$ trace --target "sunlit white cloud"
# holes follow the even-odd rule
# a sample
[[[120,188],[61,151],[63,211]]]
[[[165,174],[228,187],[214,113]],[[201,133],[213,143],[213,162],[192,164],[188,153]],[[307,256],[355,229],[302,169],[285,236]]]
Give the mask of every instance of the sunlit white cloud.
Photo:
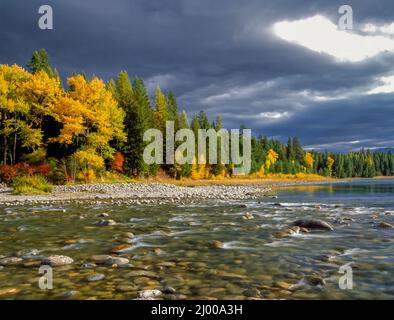
[[[363,32],[370,33],[381,33],[385,34],[394,35],[394,22],[390,24],[378,25],[371,23],[366,23],[362,29]]]
[[[288,117],[289,113],[287,112],[263,112],[258,115],[262,118],[273,120],[277,120],[279,119]]]
[[[388,76],[386,77],[381,77],[378,79],[382,84],[373,89],[368,92],[368,94],[381,94],[390,93],[394,92],[394,76]]]
[[[389,37],[382,35],[362,35],[343,30],[338,29],[337,25],[333,23],[328,19],[321,15],[317,15],[309,18],[293,21],[281,21],[274,24],[274,33],[280,38],[290,42],[298,44],[316,52],[328,54],[342,61],[358,62],[374,56],[380,53],[388,51],[394,53],[394,40]]]

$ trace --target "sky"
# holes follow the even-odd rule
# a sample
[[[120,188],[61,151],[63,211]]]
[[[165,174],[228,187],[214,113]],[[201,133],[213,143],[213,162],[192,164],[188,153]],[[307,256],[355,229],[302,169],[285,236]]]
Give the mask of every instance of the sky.
[[[254,135],[260,134],[286,141],[288,136],[298,136],[307,148],[335,151],[349,151],[364,148],[394,148],[394,2],[390,0],[327,1],[287,0],[99,0],[0,0],[0,63],[25,65],[34,50],[46,48],[51,58],[52,65],[58,69],[63,79],[75,72],[83,72],[108,80],[125,69],[131,77],[138,76],[144,78],[151,95],[158,84],[164,90],[173,90],[178,98],[180,107],[191,114],[204,109],[212,120],[221,113],[226,129],[238,128],[242,124],[251,129]],[[46,4],[52,6],[54,30],[40,30],[38,7]],[[353,9],[353,30],[340,29],[338,8],[345,3]]]

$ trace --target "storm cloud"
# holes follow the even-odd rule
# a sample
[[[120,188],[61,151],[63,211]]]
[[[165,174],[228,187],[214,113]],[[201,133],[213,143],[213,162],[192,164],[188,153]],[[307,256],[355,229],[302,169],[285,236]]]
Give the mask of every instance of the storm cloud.
[[[394,147],[394,78],[386,78],[394,75],[394,53],[384,46],[394,40],[394,33],[390,33],[390,26],[394,21],[394,3],[390,0],[379,1],[379,5],[368,0],[346,1],[353,8],[354,29],[351,33],[358,39],[383,39],[381,50],[376,54],[356,61],[336,59],[331,50],[313,50],[305,44],[289,41],[274,33],[274,24],[285,21],[294,22],[320,16],[337,25],[339,17],[338,8],[344,1],[329,1],[198,0],[119,0],[111,2],[102,0],[60,0],[46,1],[2,0],[0,4],[0,63],[25,65],[34,50],[44,47],[49,53],[53,64],[59,71],[63,79],[74,72],[84,72],[89,75],[96,75],[106,80],[114,78],[120,70],[127,70],[130,75],[144,77],[151,94],[158,84],[165,90],[173,90],[179,98],[180,107],[191,113],[205,110],[212,119],[219,113],[223,116],[224,125],[229,128],[237,128],[242,124],[253,129],[254,134],[264,134],[286,141],[288,136],[299,136],[307,147],[334,150],[354,150],[362,147],[381,148]],[[44,4],[52,5],[54,13],[54,30],[39,30],[38,25],[38,8]],[[319,40],[319,28],[312,35]],[[326,39],[335,47],[335,38]],[[355,51],[363,48],[349,46]]]

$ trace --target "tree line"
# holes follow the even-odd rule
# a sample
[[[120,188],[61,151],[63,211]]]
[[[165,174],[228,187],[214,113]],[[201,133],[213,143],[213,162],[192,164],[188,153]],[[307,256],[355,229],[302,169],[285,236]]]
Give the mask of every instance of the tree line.
[[[180,112],[176,97],[173,92],[164,92],[157,86],[153,99],[149,95],[143,79],[139,78],[130,79],[126,71],[120,72],[116,78],[106,82],[94,76],[90,79],[82,73],[70,75],[64,86],[57,71],[51,67],[49,56],[44,48],[35,52],[25,68],[15,65],[0,65],[0,179],[5,182],[10,182],[15,176],[25,174],[42,174],[56,184],[78,181],[92,182],[99,176],[114,174],[123,174],[131,177],[155,175],[160,170],[173,177],[211,178],[231,176],[235,166],[218,164],[212,165],[192,164],[176,165],[147,165],[143,159],[143,151],[147,143],[143,141],[143,133],[150,128],[157,128],[165,135],[166,121],[175,121],[175,130],[189,128],[194,131],[196,138],[199,129],[210,129],[221,130],[222,120],[220,114],[212,123],[204,111],[194,114],[190,122],[186,111]],[[371,177],[377,175],[394,175],[394,156],[389,153],[379,153],[366,150],[346,154],[311,151],[305,150],[298,138],[289,138],[287,144],[265,137],[252,137],[252,175],[261,177],[271,174],[283,173],[288,174],[307,173],[341,178],[352,177]]]

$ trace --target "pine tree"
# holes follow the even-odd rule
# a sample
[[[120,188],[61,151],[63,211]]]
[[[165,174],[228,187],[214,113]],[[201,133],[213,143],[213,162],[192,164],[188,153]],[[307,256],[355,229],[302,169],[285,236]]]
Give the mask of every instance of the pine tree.
[[[166,122],[168,118],[167,100],[165,96],[162,92],[159,86],[156,88],[155,95],[155,125],[157,129],[161,130],[164,135],[166,128]]]
[[[125,155],[125,164],[126,170],[130,175],[135,176],[141,175],[147,173],[148,168],[143,159],[143,151],[146,145],[143,139],[144,132],[148,129],[148,122],[146,100],[147,96],[145,87],[142,81],[136,80],[133,88],[127,72],[123,71],[118,76],[116,83],[116,92],[119,105],[125,112],[125,118],[124,122],[125,126],[125,132],[128,139],[123,151]]]
[[[46,72],[51,78],[54,74],[54,73],[50,64],[50,59],[47,51],[43,48],[39,50],[34,52],[31,59],[30,60],[27,64],[28,69],[34,74],[35,73],[42,70]]]

